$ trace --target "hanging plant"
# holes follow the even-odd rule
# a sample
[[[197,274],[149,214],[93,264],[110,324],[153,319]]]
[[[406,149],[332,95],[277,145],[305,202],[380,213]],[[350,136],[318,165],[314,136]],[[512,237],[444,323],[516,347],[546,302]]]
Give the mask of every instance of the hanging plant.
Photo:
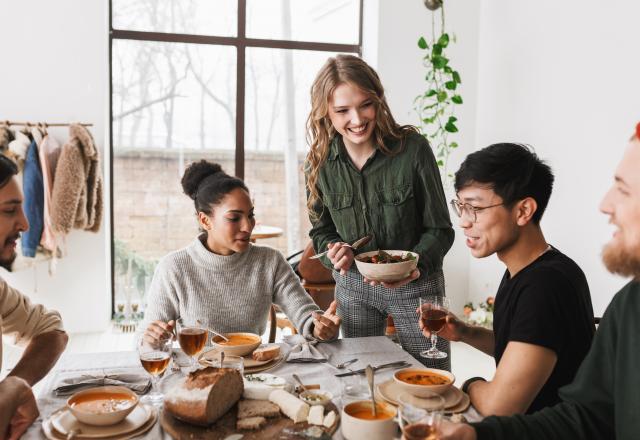
[[[458,143],[450,140],[449,135],[458,132],[457,119],[454,114],[457,105],[464,103],[462,97],[457,90],[461,82],[460,74],[451,65],[446,50],[451,42],[456,41],[445,30],[445,23],[444,6],[438,9],[441,15],[440,28],[438,33],[435,18],[437,11],[432,11],[432,19],[431,40],[421,37],[418,41],[418,47],[424,51],[423,64],[427,71],[425,77],[426,84],[425,91],[414,99],[414,107],[420,119],[418,127],[421,133],[429,142],[434,151],[438,165],[441,169],[445,182],[453,176],[446,170],[450,153],[458,147]]]

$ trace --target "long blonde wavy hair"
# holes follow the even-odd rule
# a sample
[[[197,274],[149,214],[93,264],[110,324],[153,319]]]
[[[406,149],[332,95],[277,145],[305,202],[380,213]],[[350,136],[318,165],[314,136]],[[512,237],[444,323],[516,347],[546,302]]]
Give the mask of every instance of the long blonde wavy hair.
[[[328,157],[331,142],[336,133],[329,117],[329,103],[336,88],[343,84],[349,84],[358,88],[372,99],[376,111],[375,126],[373,134],[375,143],[385,155],[395,155],[402,151],[403,145],[393,150],[389,149],[385,144],[384,140],[397,139],[404,140],[405,134],[418,131],[411,125],[401,126],[394,120],[384,94],[384,89],[376,72],[361,58],[351,55],[339,55],[328,59],[317,75],[311,87],[311,110],[306,123],[306,135],[310,148],[306,158],[305,171],[307,175],[306,184],[309,195],[307,201],[307,206],[313,220],[317,219],[317,215],[314,209],[320,198],[317,182],[320,169]]]

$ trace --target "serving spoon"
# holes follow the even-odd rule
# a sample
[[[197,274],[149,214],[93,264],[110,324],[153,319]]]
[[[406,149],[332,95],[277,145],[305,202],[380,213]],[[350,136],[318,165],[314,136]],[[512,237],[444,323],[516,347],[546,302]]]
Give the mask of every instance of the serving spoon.
[[[369,386],[370,390],[372,407],[372,413],[374,420],[377,416],[377,411],[375,399],[374,394],[374,371],[371,365],[370,364],[366,367],[365,371]]]
[[[365,245],[369,243],[373,237],[373,234],[369,234],[357,240],[351,244],[346,243],[341,246],[343,247],[350,247],[354,251]],[[324,251],[309,258],[310,259],[317,259],[327,254],[330,251],[328,250]]]

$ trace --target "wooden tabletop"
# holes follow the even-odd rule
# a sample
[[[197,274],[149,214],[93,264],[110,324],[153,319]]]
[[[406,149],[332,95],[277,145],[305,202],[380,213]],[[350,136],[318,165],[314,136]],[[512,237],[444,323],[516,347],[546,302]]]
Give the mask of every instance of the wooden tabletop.
[[[283,229],[275,226],[271,226],[265,225],[260,224],[255,226],[252,232],[251,237],[251,241],[254,242],[258,239],[262,239],[279,237],[283,235]]]

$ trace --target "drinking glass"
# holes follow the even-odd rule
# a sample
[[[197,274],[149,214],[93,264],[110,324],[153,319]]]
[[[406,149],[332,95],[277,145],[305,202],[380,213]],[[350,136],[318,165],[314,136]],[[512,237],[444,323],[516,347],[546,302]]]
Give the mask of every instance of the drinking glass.
[[[448,298],[441,296],[428,296],[419,298],[419,302],[420,318],[425,326],[431,332],[431,348],[420,353],[420,356],[431,359],[442,359],[447,357],[447,353],[438,350],[437,345],[437,334],[445,325],[449,307],[449,302]]]
[[[406,393],[401,394],[398,399],[399,404],[398,413],[398,423],[403,434],[402,440],[438,440],[439,436],[439,427],[445,402],[443,397],[435,393],[430,392],[422,397],[419,397]]]
[[[348,376],[341,378],[341,398],[343,407],[352,402],[356,401],[369,400],[370,396],[369,388],[363,375],[356,375]]]
[[[186,355],[190,357],[190,367],[194,369],[197,365],[196,358],[204,349],[208,339],[208,329],[202,325],[200,319],[194,319],[180,318],[176,321],[177,329],[178,341],[181,348]]]
[[[138,353],[140,361],[143,367],[151,376],[151,381],[152,385],[150,393],[145,396],[140,400],[144,403],[160,406],[163,401],[163,394],[158,391],[157,386],[157,380],[162,375],[169,365],[171,356],[172,339],[171,337],[152,342],[146,341],[142,336],[138,344]]]
[[[242,356],[229,355],[225,355],[221,366],[220,361],[220,357],[216,357],[208,362],[212,367],[224,368],[232,368],[238,370],[242,376],[244,373],[244,360]]]

